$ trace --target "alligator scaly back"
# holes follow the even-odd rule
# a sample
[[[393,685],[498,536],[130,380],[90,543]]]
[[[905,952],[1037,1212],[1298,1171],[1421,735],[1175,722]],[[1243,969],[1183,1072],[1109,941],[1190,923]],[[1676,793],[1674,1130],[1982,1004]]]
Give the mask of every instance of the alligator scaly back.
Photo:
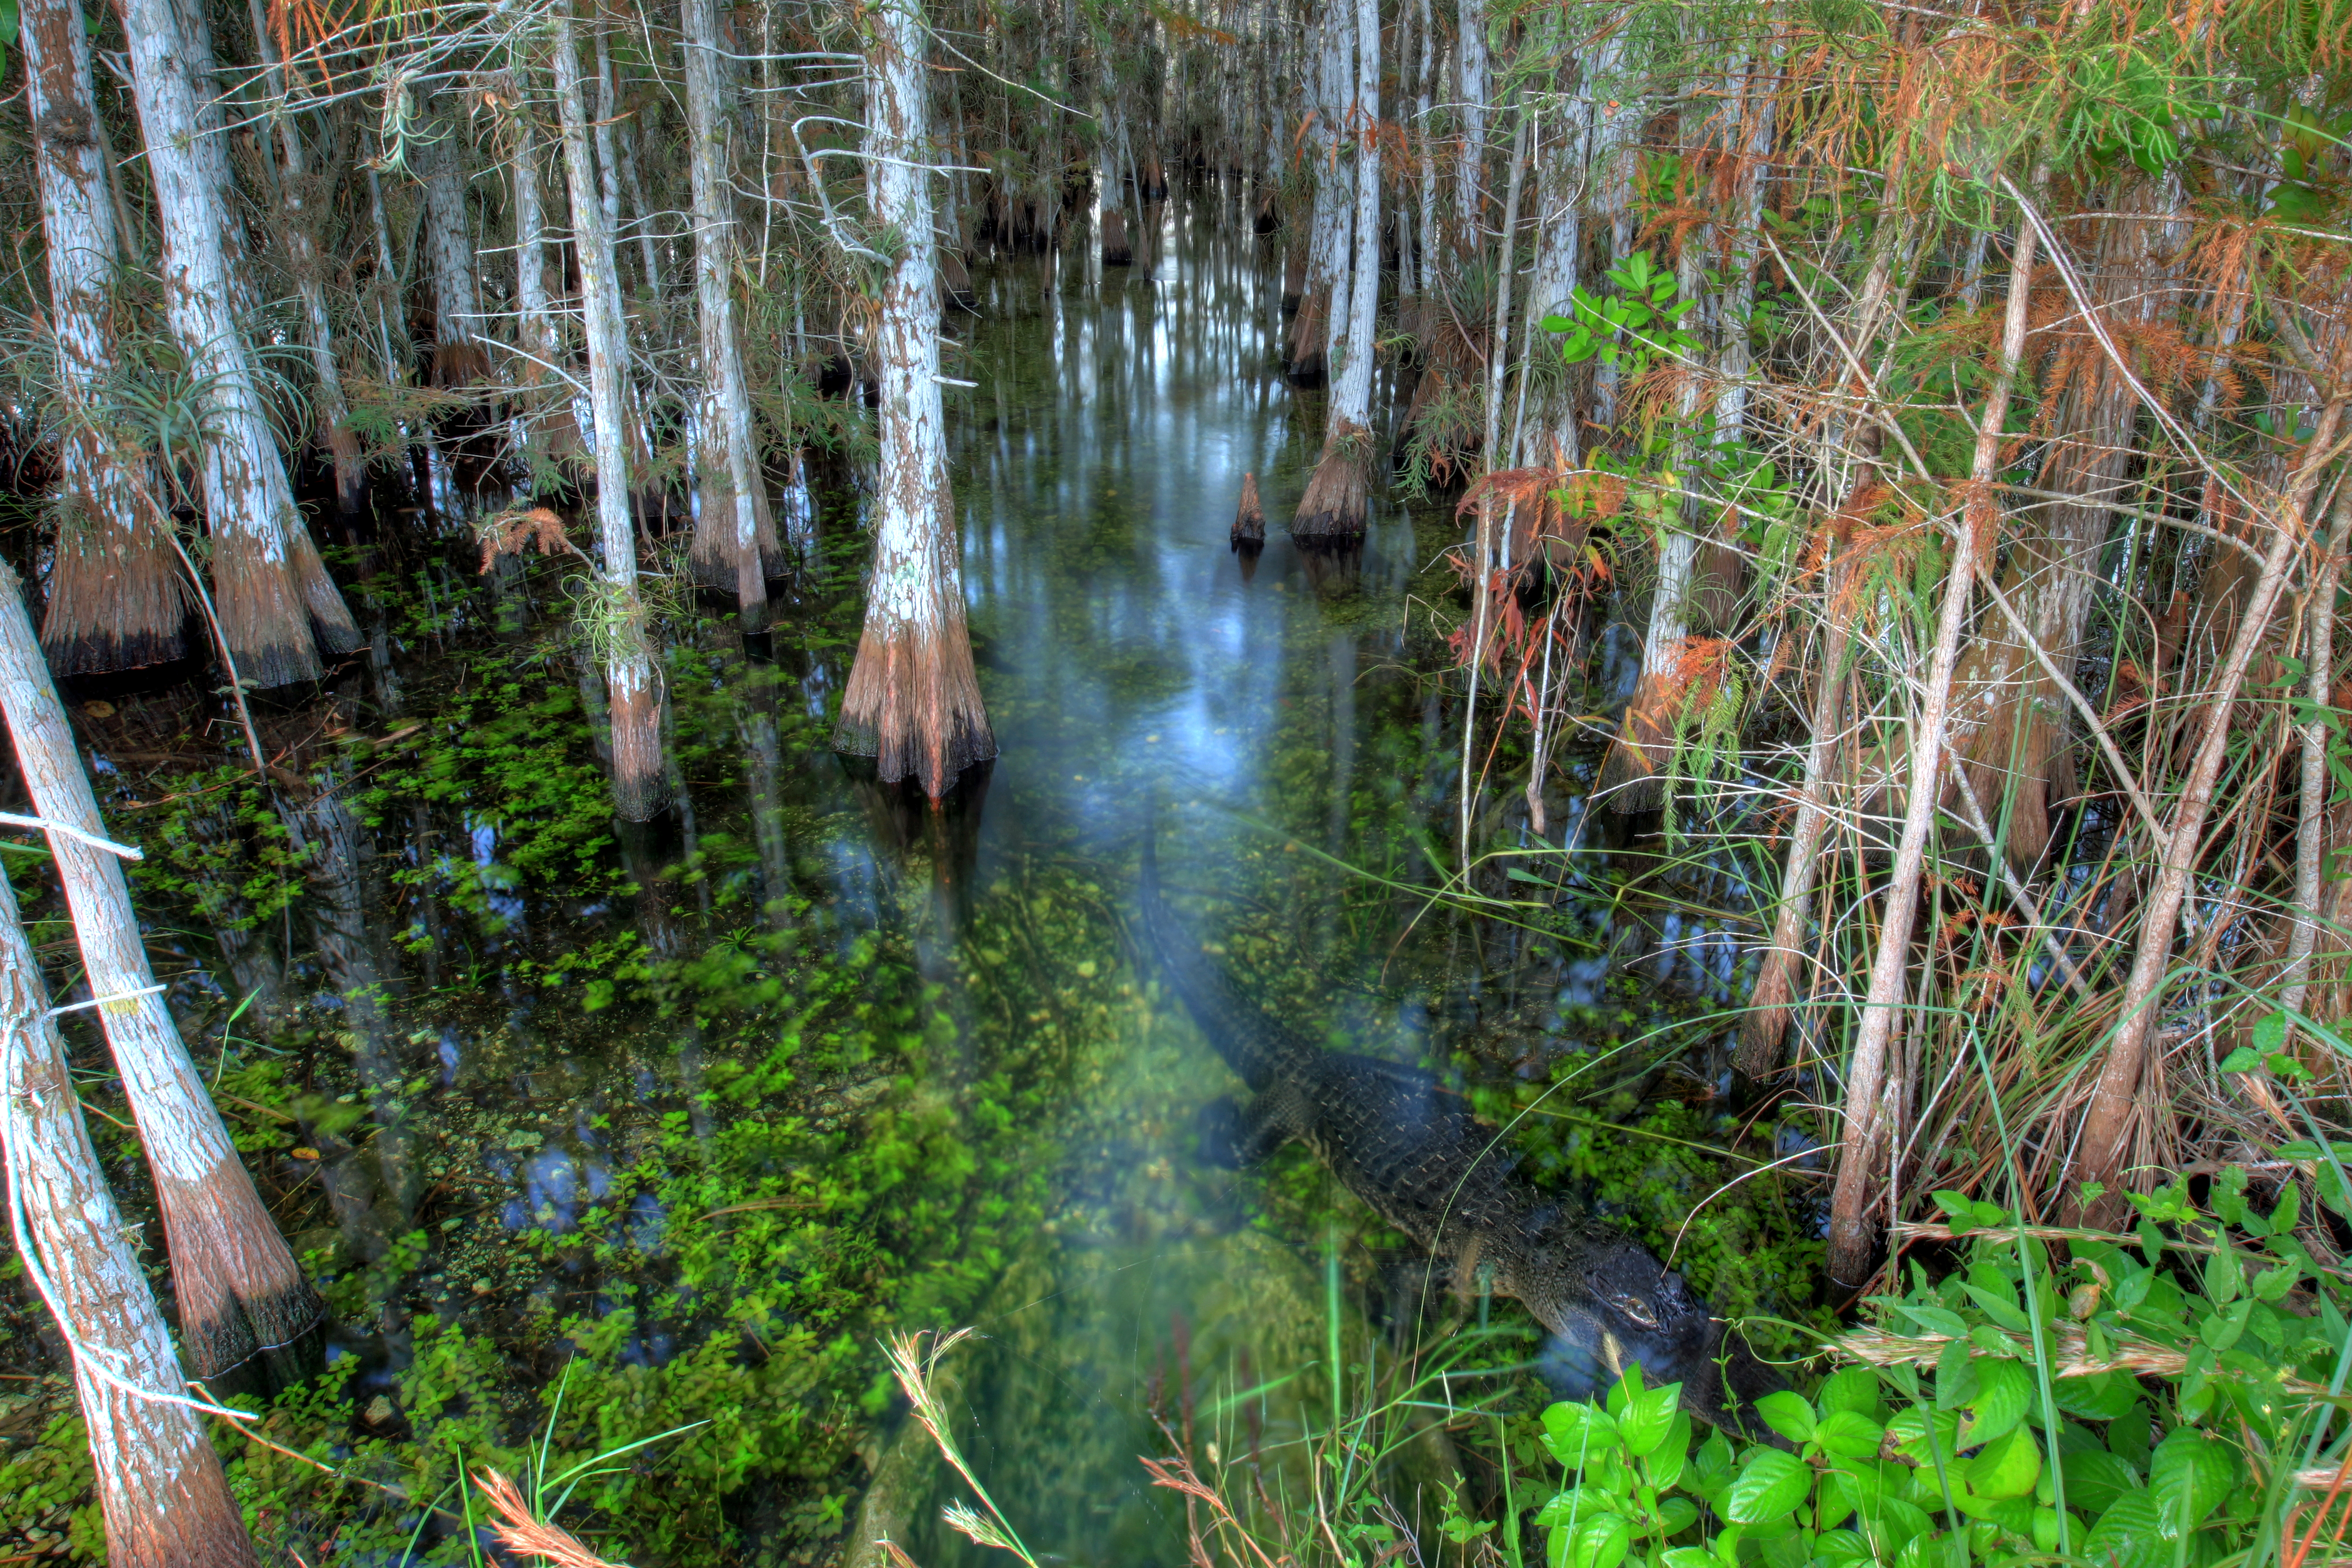
[[[1214,1139],[1234,1163],[1255,1163],[1293,1139],[1304,1143],[1385,1223],[1416,1241],[1458,1291],[1517,1297],[1550,1334],[1544,1372],[1591,1393],[1638,1362],[1653,1382],[1681,1383],[1683,1405],[1695,1415],[1759,1441],[1779,1441],[1747,1415],[1756,1398],[1785,1384],[1654,1256],[1629,1235],[1528,1185],[1512,1168],[1507,1138],[1427,1072],[1350,1052],[1328,1050],[1290,1032],[1234,989],[1160,896],[1152,821],[1146,832],[1140,889],[1141,924],[1168,986],[1253,1094],[1245,1110],[1220,1100]]]
[[[1221,969],[1205,960],[1198,940],[1183,928],[1160,896],[1156,860],[1157,812],[1153,812],[1145,836],[1141,868],[1139,908],[1149,943],[1171,988],[1220,1054],[1253,1092],[1265,1092],[1283,1075],[1285,1068],[1320,1049],[1295,1036],[1266,1017],[1262,1009],[1234,990]]]

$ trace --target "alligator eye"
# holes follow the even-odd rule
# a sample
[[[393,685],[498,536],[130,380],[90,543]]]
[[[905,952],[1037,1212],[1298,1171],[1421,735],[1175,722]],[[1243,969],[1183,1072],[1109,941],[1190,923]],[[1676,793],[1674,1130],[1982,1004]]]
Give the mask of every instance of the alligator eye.
[[[1649,1305],[1640,1298],[1629,1295],[1613,1295],[1608,1298],[1610,1304],[1623,1316],[1639,1326],[1653,1329],[1658,1327],[1658,1321]]]

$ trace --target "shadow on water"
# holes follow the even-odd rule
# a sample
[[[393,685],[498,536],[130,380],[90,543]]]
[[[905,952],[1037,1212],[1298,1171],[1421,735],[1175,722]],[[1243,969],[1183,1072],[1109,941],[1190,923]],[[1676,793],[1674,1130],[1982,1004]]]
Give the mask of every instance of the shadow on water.
[[[308,1222],[297,1247],[331,1266],[362,1432],[406,1433],[425,1377],[542,1389],[583,1345],[618,1369],[600,1397],[627,1397],[626,1372],[694,1357],[754,1371],[752,1421],[796,1448],[797,1491],[711,1502],[708,1529],[750,1542],[824,1539],[874,1462],[871,1340],[884,1324],[978,1324],[988,1338],[955,1366],[971,1454],[1034,1548],[1078,1562],[1174,1563],[1184,1555],[1181,1502],[1148,1488],[1134,1456],[1163,1448],[1151,1412],[1188,1402],[1226,1452],[1277,1453],[1305,1430],[1307,1377],[1238,1404],[1221,1395],[1326,1363],[1336,1258],[1353,1300],[1370,1296],[1369,1220],[1298,1151],[1249,1178],[1201,1163],[1193,1127],[1230,1076],[1144,973],[1125,934],[1147,798],[1157,792],[1165,882],[1242,984],[1308,1029],[1400,1060],[1440,1059],[1502,1099],[1577,1069],[1626,1095],[1710,1096],[1704,1053],[1651,1033],[1664,1017],[1731,994],[1738,868],[1697,867],[1663,905],[1630,905],[1605,855],[1550,860],[1526,919],[1477,921],[1427,908],[1461,767],[1459,696],[1425,674],[1444,655],[1425,602],[1450,594],[1451,519],[1376,493],[1367,539],[1346,551],[1299,551],[1283,528],[1320,447],[1321,405],[1280,380],[1280,241],[1251,235],[1230,200],[1167,203],[1150,278],[1053,257],[1012,257],[975,269],[978,315],[950,318],[953,484],[982,684],[1003,755],[936,807],[824,749],[856,627],[859,497],[816,497],[825,553],[800,589],[808,613],[751,642],[714,630],[671,661],[677,809],[646,830],[614,827],[593,752],[602,686],[560,637],[517,637],[562,610],[547,587],[502,579],[488,610],[429,567],[413,584],[435,618],[379,646],[367,702],[385,731],[424,719],[471,771],[462,789],[386,742],[338,786],[263,802],[301,847],[306,932],[190,858],[188,924],[222,933],[223,986],[309,997],[251,1072],[285,1089],[296,1125],[258,1163]],[[1226,542],[1243,473],[1258,475],[1273,535],[1261,551]],[[984,1558],[923,1507],[908,1541],[926,1568]],[[1515,786],[1481,794],[1480,842],[1531,845]],[[1545,1172],[1578,1182],[1601,1156],[1555,1131]],[[405,768],[396,796],[368,795],[370,770]],[[723,1280],[752,1315],[709,1322]],[[226,804],[191,831],[229,835]],[[945,1194],[895,1202],[919,1177]],[[455,660],[469,636],[496,659]]]

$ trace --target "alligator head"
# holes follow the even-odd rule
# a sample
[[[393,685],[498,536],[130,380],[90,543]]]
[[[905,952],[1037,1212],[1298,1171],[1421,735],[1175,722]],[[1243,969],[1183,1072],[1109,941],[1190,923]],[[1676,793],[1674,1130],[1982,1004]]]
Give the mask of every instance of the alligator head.
[[[1647,1386],[1680,1383],[1680,1404],[1694,1416],[1748,1441],[1780,1443],[1754,1415],[1755,1400],[1788,1386],[1685,1282],[1637,1241],[1601,1223],[1587,1223],[1559,1241],[1533,1247],[1514,1270],[1513,1290],[1550,1333],[1538,1369],[1561,1397],[1583,1399],[1602,1392],[1636,1363]]]

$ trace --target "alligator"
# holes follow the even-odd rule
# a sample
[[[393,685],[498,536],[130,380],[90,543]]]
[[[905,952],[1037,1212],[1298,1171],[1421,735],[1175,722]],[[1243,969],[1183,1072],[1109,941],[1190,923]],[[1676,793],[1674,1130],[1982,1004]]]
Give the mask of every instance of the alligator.
[[[1538,1370],[1565,1397],[1585,1397],[1638,1363],[1650,1385],[1678,1381],[1684,1410],[1747,1441],[1780,1442],[1752,1415],[1756,1400],[1788,1385],[1671,1270],[1629,1234],[1535,1188],[1515,1173],[1504,1133],[1479,1120],[1431,1073],[1358,1054],[1327,1049],[1296,1035],[1239,993],[1160,898],[1153,844],[1146,837],[1140,896],[1142,924],[1167,984],[1253,1096],[1244,1109],[1224,1099],[1203,1112],[1203,1152],[1218,1164],[1254,1165],[1294,1140],[1304,1143],[1374,1213],[1417,1245],[1432,1269],[1460,1294],[1517,1298],[1549,1333]]]

